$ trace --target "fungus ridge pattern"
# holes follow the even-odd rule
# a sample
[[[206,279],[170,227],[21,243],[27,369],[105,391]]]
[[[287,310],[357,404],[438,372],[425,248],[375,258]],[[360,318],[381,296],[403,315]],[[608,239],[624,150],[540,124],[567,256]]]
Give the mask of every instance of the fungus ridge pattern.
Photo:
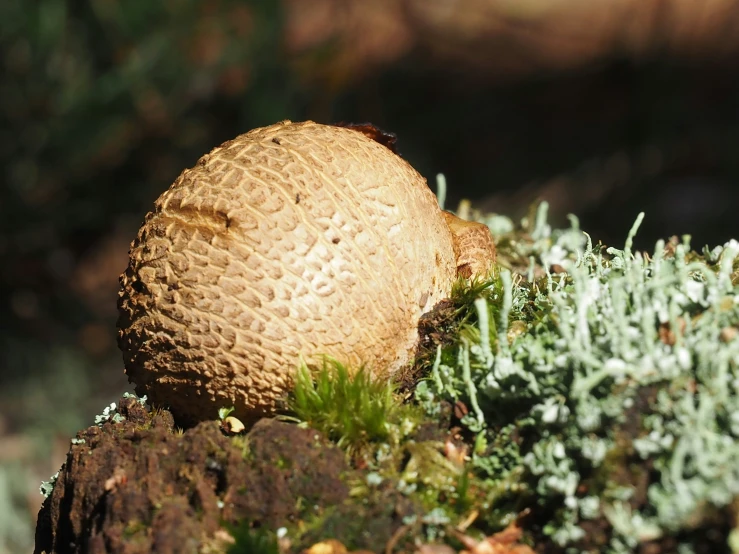
[[[221,145],[180,176],[156,202],[131,248],[131,264],[121,278],[119,340],[129,378],[155,403],[166,404],[183,418],[214,417],[218,406],[235,406],[237,417],[273,411],[286,390],[300,355],[313,362],[313,356],[326,353],[354,367],[365,361],[378,374],[390,374],[408,362],[417,337],[416,324],[420,314],[447,295],[455,272],[451,237],[426,182],[405,161],[357,131],[309,123],[284,123],[253,131]]]

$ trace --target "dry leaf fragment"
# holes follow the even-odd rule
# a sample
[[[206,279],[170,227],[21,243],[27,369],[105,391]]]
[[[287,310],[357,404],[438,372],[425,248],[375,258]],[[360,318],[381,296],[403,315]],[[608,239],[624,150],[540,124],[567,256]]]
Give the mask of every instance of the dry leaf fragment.
[[[375,554],[371,552],[364,550],[349,552],[345,546],[339,541],[335,539],[328,539],[328,540],[317,543],[307,549],[302,551],[301,554]]]
[[[450,547],[450,546],[442,544],[431,544],[429,545],[422,545],[418,547],[414,554],[456,554],[455,550]]]
[[[245,425],[237,417],[229,416],[222,420],[221,429],[227,434],[231,435],[235,435],[241,433],[245,430]]]
[[[328,539],[330,540],[320,542],[315,544],[306,550],[304,550],[302,554],[348,554],[348,550],[346,548],[340,541],[333,539]]]
[[[518,543],[523,534],[522,529],[514,522],[503,530],[490,536],[479,542],[472,538],[461,533],[456,533],[457,538],[469,549],[461,551],[460,554],[536,554],[528,545]]]

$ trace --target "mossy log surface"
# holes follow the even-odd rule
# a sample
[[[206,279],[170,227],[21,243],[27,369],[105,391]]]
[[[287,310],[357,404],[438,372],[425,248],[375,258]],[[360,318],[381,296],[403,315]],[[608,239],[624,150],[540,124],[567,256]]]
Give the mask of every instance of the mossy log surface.
[[[685,239],[660,242],[651,255],[630,250],[639,219],[621,250],[595,245],[574,223],[569,230],[552,231],[541,208],[518,230],[502,220],[470,214],[493,228],[503,269],[486,283],[460,282],[450,297],[422,319],[416,366],[403,374],[397,401],[406,404],[389,415],[383,438],[356,443],[345,445],[335,427],[326,435],[306,417],[300,425],[277,419],[261,419],[245,435],[229,437],[214,420],[180,431],[167,410],[150,410],[130,395],[95,425],[79,433],[38,518],[36,552],[210,552],[303,553],[328,552],[499,553],[563,552],[736,553],[739,540],[739,445],[739,244],[734,241],[696,254]]]

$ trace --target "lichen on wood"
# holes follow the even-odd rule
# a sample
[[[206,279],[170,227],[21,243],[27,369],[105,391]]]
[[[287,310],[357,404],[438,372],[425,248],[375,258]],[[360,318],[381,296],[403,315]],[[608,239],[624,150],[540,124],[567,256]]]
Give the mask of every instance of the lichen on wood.
[[[643,214],[632,229],[622,250],[593,244],[573,219],[571,228],[553,232],[546,222],[544,205],[529,223],[529,234],[498,237],[499,258],[517,271],[497,280],[474,301],[471,316],[452,343],[439,346],[437,357],[426,361],[432,376],[418,387],[416,396],[432,412],[442,398],[470,406],[462,422],[478,436],[472,462],[479,476],[493,483],[506,483],[514,474],[519,488],[489,499],[489,514],[513,516],[528,505],[543,535],[561,548],[627,553],[647,543],[658,551],[711,547],[726,549],[739,538],[735,523],[739,484],[739,315],[738,242],[732,241],[700,255],[691,251],[688,237],[658,242],[652,253],[633,251],[632,242]],[[529,269],[521,263],[531,259]]]

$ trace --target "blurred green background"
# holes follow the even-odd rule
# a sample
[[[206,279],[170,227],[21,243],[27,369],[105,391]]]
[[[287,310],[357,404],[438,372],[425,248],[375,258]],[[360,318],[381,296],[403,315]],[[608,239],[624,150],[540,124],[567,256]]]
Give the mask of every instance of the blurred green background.
[[[648,212],[636,245],[649,249],[657,238],[692,233],[695,248],[737,237],[736,210],[739,198],[739,5],[736,1],[582,0],[302,0],[125,1],[3,0],[0,4],[0,151],[2,178],[0,198],[0,553],[31,551],[39,484],[62,465],[70,437],[128,388],[115,342],[117,278],[127,263],[127,247],[155,198],[186,168],[214,146],[252,128],[284,119],[373,123],[399,135],[399,151],[433,184],[436,173],[444,172],[450,187],[448,206],[470,197],[475,206],[520,218],[537,198],[549,200],[555,221],[574,211],[594,239],[619,246],[638,211]]]

